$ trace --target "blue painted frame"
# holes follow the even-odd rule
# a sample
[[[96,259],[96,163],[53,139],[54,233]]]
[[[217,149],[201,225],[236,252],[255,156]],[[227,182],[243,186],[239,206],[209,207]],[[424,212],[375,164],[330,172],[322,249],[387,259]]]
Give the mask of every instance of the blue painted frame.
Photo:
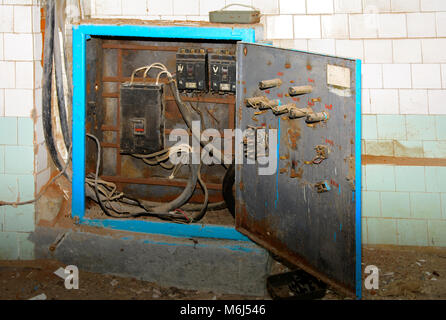
[[[86,41],[92,36],[116,36],[131,37],[193,39],[224,40],[231,40],[255,43],[255,30],[251,28],[230,28],[175,26],[93,25],[80,25],[73,27],[73,154],[72,209],[72,217],[78,220],[80,224],[126,231],[168,235],[176,237],[201,237],[234,240],[250,242],[248,238],[231,227],[217,226],[187,225],[137,220],[106,219],[106,220],[84,218],[85,204],[85,138],[86,72]],[[361,60],[356,60],[356,121],[355,156],[356,190],[355,194],[356,208],[356,295],[359,300],[362,294],[361,242],[361,192],[362,188],[361,131]]]
[[[362,77],[362,62],[358,59],[356,62],[356,108],[355,131],[355,192],[356,202],[355,219],[356,233],[355,237],[356,243],[356,299],[362,299],[362,268],[361,259],[362,237],[362,223],[361,219],[362,213],[362,208],[361,204],[362,198],[362,83],[361,85]]]
[[[86,41],[92,36],[110,36],[158,38],[194,39],[243,41],[244,42],[255,43],[255,28],[213,27],[174,26],[108,25],[80,25],[73,27],[73,151],[72,162],[73,170],[72,193],[72,217],[81,224],[118,230],[168,235],[178,237],[202,237],[243,241],[251,242],[248,238],[232,228],[223,226],[216,226],[188,225],[136,220],[106,219],[108,220],[90,219],[84,217],[85,209],[85,137],[86,131],[85,127],[86,105]]]

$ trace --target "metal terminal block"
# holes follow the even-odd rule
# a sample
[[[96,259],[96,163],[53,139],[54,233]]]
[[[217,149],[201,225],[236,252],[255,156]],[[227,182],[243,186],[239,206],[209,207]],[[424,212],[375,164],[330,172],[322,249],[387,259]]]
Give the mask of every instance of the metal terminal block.
[[[305,117],[310,113],[311,113],[314,111],[310,108],[291,108],[289,111],[289,118],[291,119],[295,119]]]
[[[321,181],[323,182],[316,183],[315,186],[317,193],[322,193],[329,192],[331,189],[330,185],[328,181]]]
[[[306,122],[309,123],[314,123],[323,121],[327,121],[329,118],[329,114],[326,112],[320,112],[318,113],[311,113],[307,115]]]
[[[273,112],[276,115],[280,115],[289,112],[290,109],[295,108],[296,108],[296,105],[292,103],[288,104],[277,106],[273,108],[271,108]]]
[[[300,86],[290,87],[288,93],[292,96],[306,94],[311,93],[313,90],[313,88],[314,87],[306,85],[308,86]]]
[[[275,87],[281,86],[283,82],[282,81],[281,79],[277,78],[276,79],[266,80],[260,81],[259,84],[259,88],[262,90]]]
[[[270,109],[276,106],[278,106],[278,101],[274,100],[270,100],[266,97],[264,96],[260,96],[258,97],[254,97],[246,99],[246,105],[255,109],[265,110],[266,109]]]

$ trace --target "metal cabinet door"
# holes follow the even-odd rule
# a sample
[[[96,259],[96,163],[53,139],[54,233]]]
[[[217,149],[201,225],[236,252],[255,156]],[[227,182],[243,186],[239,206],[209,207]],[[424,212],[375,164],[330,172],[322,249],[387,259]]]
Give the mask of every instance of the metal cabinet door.
[[[274,141],[270,140],[267,152],[276,152],[277,167],[272,174],[260,175],[258,170],[265,164],[247,164],[246,152],[242,152],[243,163],[236,164],[236,229],[275,254],[312,274],[348,295],[361,297],[361,215],[360,211],[361,169],[361,108],[360,61],[278,48],[257,44],[239,43],[237,47],[237,106],[236,119],[237,129],[245,130],[250,126],[270,130],[269,139],[273,137],[271,129],[276,129],[278,146],[276,151],[272,147]],[[328,120],[308,124],[306,118],[290,119],[287,114],[274,115],[271,109],[261,110],[247,106],[246,98],[263,96],[282,105],[292,103],[298,108],[311,108],[313,113],[324,112],[329,115]],[[312,93],[293,96],[289,94],[289,87],[309,85],[313,87]],[[261,80],[281,79],[282,85],[261,90],[258,85]],[[316,145],[329,150],[328,156],[322,160],[316,156]],[[317,184],[322,182],[326,188],[317,189]],[[239,150],[243,150],[243,143],[239,143]]]

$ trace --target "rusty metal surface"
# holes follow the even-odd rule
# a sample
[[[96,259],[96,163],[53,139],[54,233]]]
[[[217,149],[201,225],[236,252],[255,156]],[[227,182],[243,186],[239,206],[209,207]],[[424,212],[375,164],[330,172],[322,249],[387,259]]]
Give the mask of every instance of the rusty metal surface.
[[[257,165],[236,165],[236,228],[256,242],[285,259],[311,273],[345,293],[354,296],[355,288],[355,219],[354,172],[355,128],[355,61],[252,44],[238,44],[238,76],[236,126],[244,130],[250,125],[279,129],[278,169],[274,175],[258,176]],[[290,119],[285,115],[275,116],[271,111],[254,114],[260,110],[246,107],[245,98],[263,95],[272,100],[280,100],[282,105],[293,103],[299,108],[311,108],[315,113],[324,111],[329,113],[329,121],[309,124],[304,119]],[[350,90],[345,90],[327,85],[327,64],[350,68]],[[319,164],[311,163],[316,156],[315,148],[318,144],[328,146],[330,152],[328,157]],[[288,87],[310,85],[315,88],[311,93],[292,97],[288,95]],[[276,78],[282,79],[282,85],[264,90],[259,89],[259,81]],[[314,185],[327,180],[331,187],[330,192],[318,193]]]
[[[180,42],[163,39],[151,41],[119,38],[100,38],[94,37],[87,42],[87,51],[88,67],[87,71],[88,87],[88,98],[92,103],[87,106],[87,131],[97,135],[103,148],[101,175],[116,184],[131,196],[149,200],[166,199],[172,199],[180,193],[188,174],[187,168],[183,168],[173,180],[166,179],[171,172],[157,166],[148,166],[141,161],[130,156],[119,154],[119,131],[121,119],[119,115],[120,97],[119,87],[121,83],[128,82],[134,69],[157,62],[164,63],[171,71],[175,70],[175,55],[178,48],[187,46],[196,47],[205,47],[210,53],[217,49],[228,49],[235,52],[235,44],[228,42]],[[195,94],[181,97],[186,103],[190,103],[202,113],[205,128],[216,128],[221,132],[228,128],[235,128],[235,95],[205,94]],[[175,128],[187,128],[179,112],[168,85],[165,95],[166,103],[166,123],[164,132],[166,136],[166,146],[171,146],[174,142],[168,142],[168,134]],[[220,166],[203,166],[202,175],[209,189],[211,201],[221,201],[221,184],[225,170]],[[87,172],[93,172],[96,164],[96,151],[94,143],[87,141],[87,152],[86,166]],[[202,201],[202,194],[199,185],[191,201]],[[145,80],[154,83],[157,72],[152,71]],[[138,74],[134,81],[144,81]],[[160,82],[166,83],[165,77],[161,77]]]

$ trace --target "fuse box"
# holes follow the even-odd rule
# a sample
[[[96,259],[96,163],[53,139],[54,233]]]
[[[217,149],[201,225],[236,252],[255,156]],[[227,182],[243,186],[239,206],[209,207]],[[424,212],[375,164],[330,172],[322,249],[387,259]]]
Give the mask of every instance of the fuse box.
[[[215,53],[209,54],[210,87],[212,92],[225,93],[236,93],[236,60],[235,55],[231,54],[229,50],[221,49],[223,50],[217,50]]]
[[[207,50],[202,48],[179,48],[176,57],[176,75],[178,90],[183,91],[208,91],[207,64]]]
[[[164,123],[165,119],[164,110],[164,85],[135,83],[133,84],[126,83],[121,85],[120,93],[121,97],[120,122],[120,153],[125,154],[149,154],[160,150],[164,148]]]

